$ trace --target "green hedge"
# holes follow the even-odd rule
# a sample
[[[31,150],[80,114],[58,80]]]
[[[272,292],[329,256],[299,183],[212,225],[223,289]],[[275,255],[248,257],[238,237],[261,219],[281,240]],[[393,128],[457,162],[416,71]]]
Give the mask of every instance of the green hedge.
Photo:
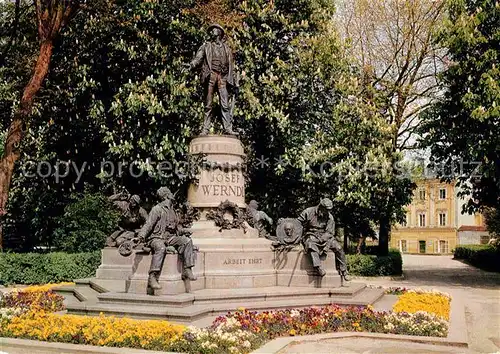
[[[40,253],[0,253],[0,283],[5,285],[12,284],[41,284],[67,281],[94,276],[101,259],[100,251],[95,252],[70,254],[59,252],[42,254]]]
[[[463,260],[472,265],[481,269],[491,271],[500,272],[500,251],[496,248],[492,246],[488,245],[466,245],[457,247],[454,251],[454,258]]]
[[[350,275],[363,276],[381,276],[402,275],[402,257],[400,252],[395,249],[391,249],[388,256],[364,255],[347,255],[348,268]]]

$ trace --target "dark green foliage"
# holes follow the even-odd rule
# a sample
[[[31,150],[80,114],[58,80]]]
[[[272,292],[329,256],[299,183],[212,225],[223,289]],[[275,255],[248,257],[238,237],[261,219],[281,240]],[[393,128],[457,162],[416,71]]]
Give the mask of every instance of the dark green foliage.
[[[442,77],[443,99],[422,115],[423,146],[431,149],[431,163],[437,166],[440,177],[447,180],[457,179],[457,184],[461,189],[463,194],[471,196],[467,205],[467,211],[474,212],[486,206],[500,207],[500,90],[499,84],[500,80],[500,50],[500,7],[498,1],[490,0],[449,0],[448,5],[449,19],[439,39],[442,45],[448,48],[448,67]]]
[[[378,245],[365,245],[362,249],[362,254],[369,255],[377,255],[378,253]],[[357,245],[350,245],[347,251],[347,254],[353,254],[353,255],[357,253]]]
[[[481,269],[489,271],[500,272],[500,251],[499,249],[489,245],[466,245],[457,247],[454,251],[454,258],[462,260],[472,265]]]
[[[28,251],[39,245],[52,245],[51,235],[57,234],[57,246],[70,251],[92,249],[102,240],[102,235],[81,232],[77,235],[75,226],[63,226],[60,221],[73,193],[82,192],[86,184],[109,195],[115,186],[123,186],[150,205],[152,193],[159,185],[184,188],[177,195],[182,199],[192,174],[186,166],[186,155],[191,137],[198,133],[203,113],[199,83],[195,74],[181,70],[182,64],[189,61],[205,37],[204,28],[216,18],[202,7],[211,3],[225,3],[222,19],[234,19],[225,24],[228,40],[234,50],[237,70],[243,74],[235,111],[235,127],[245,130],[241,136],[248,156],[248,199],[255,198],[273,218],[297,215],[303,208],[317,203],[322,196],[330,196],[335,202],[336,218],[357,238],[359,221],[376,221],[386,209],[390,219],[399,214],[408,197],[405,180],[397,185],[381,173],[397,158],[390,149],[390,130],[365,93],[370,90],[360,79],[360,71],[353,68],[330,21],[334,8],[332,0],[212,1],[178,0],[166,2],[134,0],[115,2],[97,0],[88,3],[63,31],[56,45],[48,77],[37,99],[36,110],[31,118],[18,167],[15,173],[6,217],[2,220],[7,248]],[[13,111],[7,107],[18,98],[20,88],[31,67],[25,63],[34,53],[32,39],[37,36],[28,10],[22,20],[27,39],[14,46],[5,74],[0,70],[5,86],[0,82],[0,113],[3,122],[8,122]],[[21,176],[21,169],[27,161],[39,162],[47,160],[53,167],[58,161],[70,161],[73,169],[61,180],[36,176],[36,164],[29,164],[27,171],[35,177]],[[114,175],[100,172],[103,159],[115,165]],[[132,177],[130,167],[133,163],[147,171],[137,178]],[[161,173],[149,162],[167,162],[169,168]],[[362,169],[366,163],[378,170],[369,174]],[[268,165],[258,165],[261,155],[267,159]],[[388,195],[397,195],[390,203],[392,208],[387,208]],[[0,5],[6,7],[5,15],[12,11],[12,5]],[[85,230],[97,229],[85,221]],[[125,162],[120,175],[117,165]],[[82,172],[78,178],[75,168]]]
[[[105,243],[106,237],[116,230],[117,225],[120,218],[120,214],[108,200],[106,197],[98,193],[86,193],[73,195],[73,201],[65,207],[64,214],[56,219],[58,227],[54,230],[53,243],[54,247],[58,250],[66,252],[89,252],[99,250],[103,248]]]
[[[0,253],[0,283],[5,284],[41,284],[71,281],[75,279],[91,277],[95,275],[95,271],[100,264],[101,257],[99,252],[69,254],[56,252],[47,254],[33,253],[26,253],[22,254],[14,253]]]
[[[500,209],[492,208],[486,208],[484,212],[485,222],[487,229],[490,234],[491,235],[496,238],[500,238]]]
[[[401,254],[398,250],[390,249],[388,256],[364,255],[347,255],[348,270],[351,275],[364,276],[381,276],[402,275],[402,263],[403,263]]]

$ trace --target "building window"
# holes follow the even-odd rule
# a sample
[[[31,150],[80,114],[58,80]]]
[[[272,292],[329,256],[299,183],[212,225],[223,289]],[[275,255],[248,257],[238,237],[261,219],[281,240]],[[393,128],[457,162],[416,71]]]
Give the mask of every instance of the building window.
[[[419,193],[419,199],[423,201],[426,199],[426,191],[424,190],[420,190]]]
[[[448,242],[449,241],[441,240],[439,242],[439,252],[442,253],[449,253]]]
[[[419,252],[422,253],[426,253],[426,241],[420,240],[419,243]]]
[[[446,226],[446,213],[439,213],[439,226]]]
[[[441,188],[440,190],[439,188],[439,199],[442,200],[446,199],[446,190],[445,188]]]
[[[405,240],[400,240],[400,250],[402,253],[406,253],[407,251],[407,241]]]
[[[408,223],[408,215],[405,215],[404,219],[401,222],[401,226],[406,227],[407,227]]]
[[[426,225],[426,217],[425,213],[420,213],[419,216],[419,227],[425,227]]]

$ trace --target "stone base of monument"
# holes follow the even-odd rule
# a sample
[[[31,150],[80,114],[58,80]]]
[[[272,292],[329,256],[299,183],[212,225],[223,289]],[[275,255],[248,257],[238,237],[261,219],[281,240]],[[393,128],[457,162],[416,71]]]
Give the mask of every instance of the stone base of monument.
[[[334,255],[330,253],[323,263],[327,275],[323,277],[316,275],[308,255],[304,254],[301,246],[287,253],[274,252],[271,248],[271,241],[258,237],[258,231],[246,225],[243,229],[220,230],[213,219],[222,218],[233,223],[235,217],[242,218],[241,212],[245,210],[244,149],[239,139],[231,136],[211,136],[194,138],[190,145],[190,154],[194,156],[204,156],[211,166],[202,169],[197,183],[190,186],[187,199],[200,213],[200,217],[191,227],[193,242],[199,249],[194,273],[199,279],[195,281],[183,281],[181,260],[177,254],[167,254],[159,280],[162,289],[155,291],[154,295],[148,287],[148,273],[152,256],[138,251],[127,257],[121,257],[116,248],[105,248],[102,253],[102,263],[94,278],[76,282],[76,286],[57,289],[66,296],[68,313],[97,315],[101,313],[139,318],[159,318],[181,323],[188,323],[244,307],[251,310],[268,310],[280,308],[296,308],[327,304],[350,305],[370,305],[383,296],[383,289],[368,289],[364,284],[347,282],[343,287],[335,267]],[[221,208],[230,202],[227,212]]]
[[[333,254],[329,254],[323,265],[328,274],[324,277],[319,277],[314,272],[309,258],[299,247],[287,253],[275,253],[270,248],[270,241],[263,239],[234,239],[230,240],[210,239],[197,239],[196,244],[200,248],[194,273],[198,277],[198,281],[182,281],[181,276],[181,262],[177,254],[167,254],[160,278],[161,290],[155,292],[155,296],[148,295],[147,281],[151,255],[138,252],[126,258],[121,258],[116,249],[104,249],[102,264],[94,278],[76,282],[76,286],[63,288],[59,290],[67,299],[67,309],[69,313],[94,315],[101,313],[138,318],[159,318],[186,324],[208,317],[236,310],[241,307],[252,310],[268,310],[282,308],[296,308],[334,304],[343,306],[372,304],[383,296],[383,290],[368,288],[362,283],[347,282],[341,287],[340,277],[335,269]],[[126,268],[129,273],[125,278]],[[118,266],[116,261],[121,259]]]

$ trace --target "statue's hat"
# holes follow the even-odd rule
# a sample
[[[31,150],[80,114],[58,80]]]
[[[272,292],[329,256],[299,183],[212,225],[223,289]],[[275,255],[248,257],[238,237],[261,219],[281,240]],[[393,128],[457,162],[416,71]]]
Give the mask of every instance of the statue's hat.
[[[135,194],[130,197],[130,201],[134,201],[138,204],[140,204],[141,200],[139,196]]]
[[[168,198],[168,199],[172,200],[175,198],[175,194],[172,194],[172,193],[168,187],[162,187],[158,189],[157,194],[160,198],[164,199]]]
[[[329,210],[333,209],[333,202],[328,198],[324,198],[320,201],[320,205],[326,209]]]
[[[208,27],[207,32],[211,32],[209,31],[213,28],[216,28],[220,30],[222,33],[222,37],[224,37],[225,33],[224,29],[219,25],[219,24],[216,23],[212,24]]]

